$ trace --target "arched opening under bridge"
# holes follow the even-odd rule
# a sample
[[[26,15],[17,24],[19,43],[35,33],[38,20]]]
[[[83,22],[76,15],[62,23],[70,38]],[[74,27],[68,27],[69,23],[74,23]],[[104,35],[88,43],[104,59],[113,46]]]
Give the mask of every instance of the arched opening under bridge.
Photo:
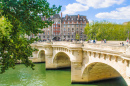
[[[43,50],[41,50],[38,55],[38,58],[39,62],[45,62],[45,51]]]
[[[56,54],[53,60],[53,62],[56,66],[56,68],[67,68],[71,67],[71,63],[70,58],[67,54],[63,52],[60,52]]]
[[[109,80],[113,79],[112,80],[120,78],[122,78],[122,82],[124,83],[117,83],[118,85],[116,86],[120,85],[121,86],[127,86],[127,85],[122,75],[114,68],[107,64],[99,62],[95,62],[88,64],[84,70],[83,70],[82,74],[82,78],[85,84],[86,83],[95,82],[100,81]]]

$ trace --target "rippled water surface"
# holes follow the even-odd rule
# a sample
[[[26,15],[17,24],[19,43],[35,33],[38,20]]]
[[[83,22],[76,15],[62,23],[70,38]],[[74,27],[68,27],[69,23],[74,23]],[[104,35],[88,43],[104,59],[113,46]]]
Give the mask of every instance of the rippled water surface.
[[[26,68],[23,64],[17,65],[16,66],[15,70],[11,69],[10,69],[3,74],[0,74],[0,86],[127,86],[124,80],[121,78],[113,80],[110,80],[99,82],[88,84],[71,84],[71,71],[70,69],[58,70],[45,70],[45,63],[41,63],[39,64],[35,64],[35,68],[34,72],[31,68]]]

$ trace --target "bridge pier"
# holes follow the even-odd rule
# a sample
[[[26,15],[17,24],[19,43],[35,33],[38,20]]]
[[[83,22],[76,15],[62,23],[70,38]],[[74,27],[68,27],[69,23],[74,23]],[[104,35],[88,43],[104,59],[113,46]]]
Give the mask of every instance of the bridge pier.
[[[82,66],[82,62],[71,62],[71,81],[72,85],[74,83],[81,83],[82,81],[81,73],[83,72],[81,70]]]

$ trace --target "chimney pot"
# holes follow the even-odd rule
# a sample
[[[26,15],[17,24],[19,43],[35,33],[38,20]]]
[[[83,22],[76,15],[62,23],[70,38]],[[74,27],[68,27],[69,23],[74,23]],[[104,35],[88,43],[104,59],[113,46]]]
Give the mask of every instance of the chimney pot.
[[[61,13],[61,19],[62,17],[62,11]]]
[[[78,20],[79,18],[79,13],[78,15]]]

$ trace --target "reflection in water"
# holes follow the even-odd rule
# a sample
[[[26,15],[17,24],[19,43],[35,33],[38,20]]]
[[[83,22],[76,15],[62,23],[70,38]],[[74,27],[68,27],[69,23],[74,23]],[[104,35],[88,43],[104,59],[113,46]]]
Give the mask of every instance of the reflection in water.
[[[124,80],[122,79],[124,78],[119,78],[114,80],[110,80],[99,82],[88,84],[71,84],[71,71],[70,69],[58,70],[45,70],[45,64],[43,63],[39,63],[41,64],[35,64],[35,68],[34,72],[31,68],[26,68],[25,66],[21,64],[16,66],[16,70],[10,69],[3,74],[0,75],[0,86],[127,86]]]

